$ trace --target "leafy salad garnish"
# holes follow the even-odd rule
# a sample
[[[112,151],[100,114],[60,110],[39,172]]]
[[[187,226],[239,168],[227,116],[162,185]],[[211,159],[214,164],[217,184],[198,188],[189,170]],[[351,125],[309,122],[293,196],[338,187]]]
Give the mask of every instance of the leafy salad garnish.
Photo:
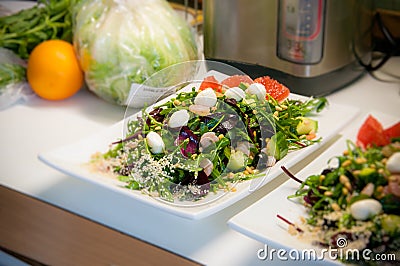
[[[128,121],[126,138],[115,141],[106,153],[94,155],[92,163],[102,171],[112,173],[130,189],[139,190],[172,202],[176,199],[193,201],[203,198],[210,192],[225,191],[234,191],[234,183],[263,176],[263,171],[285,157],[288,152],[300,149],[320,141],[316,136],[318,122],[307,116],[321,111],[327,104],[326,98],[311,98],[305,101],[286,99],[279,102],[267,94],[263,85],[255,83],[251,84],[242,82],[237,87],[229,88],[225,87],[221,92],[210,88],[197,90],[194,84],[163,103],[142,110],[137,118]]]

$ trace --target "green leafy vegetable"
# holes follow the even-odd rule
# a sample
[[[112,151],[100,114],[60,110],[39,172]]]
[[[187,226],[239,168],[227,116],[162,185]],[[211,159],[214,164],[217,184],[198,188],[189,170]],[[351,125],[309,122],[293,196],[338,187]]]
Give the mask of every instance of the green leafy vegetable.
[[[4,63],[0,63],[0,91],[4,88],[9,84],[11,84],[21,82],[26,80],[26,68],[18,64]]]
[[[60,39],[72,42],[72,19],[70,9],[70,0],[39,0],[38,3],[31,8],[22,10],[20,12],[4,17],[0,17],[0,47],[3,47],[12,50],[22,58],[27,59],[30,53],[36,45],[46,40],[53,39]]]
[[[267,152],[268,154],[272,154],[277,160],[279,160],[286,156],[288,152],[288,144],[285,136],[283,132],[277,132],[276,134],[272,136],[272,137],[268,143],[267,148]]]
[[[143,1],[139,0],[125,1],[107,1],[93,0],[89,1],[81,0],[74,8],[75,25],[74,30],[74,40],[89,89],[102,98],[117,104],[126,105],[132,83],[141,84],[154,73],[171,65],[182,62],[197,59],[197,48],[193,33],[188,25],[170,6],[167,1],[159,0]]]

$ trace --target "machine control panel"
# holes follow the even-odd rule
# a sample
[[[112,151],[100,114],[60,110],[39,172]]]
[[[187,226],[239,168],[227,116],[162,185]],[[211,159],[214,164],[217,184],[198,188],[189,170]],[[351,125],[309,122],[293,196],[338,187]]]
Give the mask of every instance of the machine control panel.
[[[313,64],[317,63],[322,59],[323,53],[323,33],[325,0],[279,0],[278,32],[277,55],[281,58],[288,61],[301,64]]]

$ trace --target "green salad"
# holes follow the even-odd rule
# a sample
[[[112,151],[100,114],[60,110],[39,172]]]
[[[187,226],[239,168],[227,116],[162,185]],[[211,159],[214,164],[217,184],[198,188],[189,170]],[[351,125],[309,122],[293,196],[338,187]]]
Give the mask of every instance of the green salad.
[[[306,147],[320,141],[316,136],[318,125],[317,121],[307,116],[321,111],[327,104],[326,98],[310,98],[306,101],[288,99],[278,102],[267,94],[262,84],[239,83],[238,87],[229,88],[225,87],[222,92],[209,88],[198,90],[193,86],[162,103],[142,110],[140,115],[127,123],[127,133],[124,139],[116,140],[107,152],[95,154],[92,159],[92,164],[101,171],[109,173],[125,183],[127,188],[142,191],[169,201],[180,200],[195,201],[204,197],[211,192],[234,190],[234,183],[259,177],[265,169],[274,165],[276,161],[286,156],[288,152]]]
[[[307,208],[308,218],[296,228],[302,238],[309,240],[315,245],[326,248],[342,249],[342,254],[353,254],[349,256],[340,258],[346,262],[366,264],[374,264],[375,254],[382,255],[394,254],[400,250],[400,143],[399,138],[394,138],[391,143],[383,146],[369,146],[365,148],[356,145],[351,141],[347,142],[348,149],[342,154],[332,159],[338,162],[337,166],[328,167],[319,174],[308,176],[304,182],[291,175],[291,177],[302,183],[299,188],[290,198],[300,198]],[[368,254],[368,259],[360,254]],[[355,254],[355,250],[361,251]]]

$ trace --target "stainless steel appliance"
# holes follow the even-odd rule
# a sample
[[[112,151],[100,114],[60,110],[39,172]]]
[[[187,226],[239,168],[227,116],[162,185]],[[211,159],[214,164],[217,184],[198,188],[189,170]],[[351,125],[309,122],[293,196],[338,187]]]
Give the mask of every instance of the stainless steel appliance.
[[[367,0],[203,0],[204,26],[204,54],[206,59],[221,61],[237,67],[253,78],[264,75],[268,75],[287,85],[293,92],[305,95],[321,96],[343,87],[361,76],[365,69],[358,64],[358,60],[369,55],[371,50],[370,43],[370,29],[372,21],[372,10],[371,1]]]

